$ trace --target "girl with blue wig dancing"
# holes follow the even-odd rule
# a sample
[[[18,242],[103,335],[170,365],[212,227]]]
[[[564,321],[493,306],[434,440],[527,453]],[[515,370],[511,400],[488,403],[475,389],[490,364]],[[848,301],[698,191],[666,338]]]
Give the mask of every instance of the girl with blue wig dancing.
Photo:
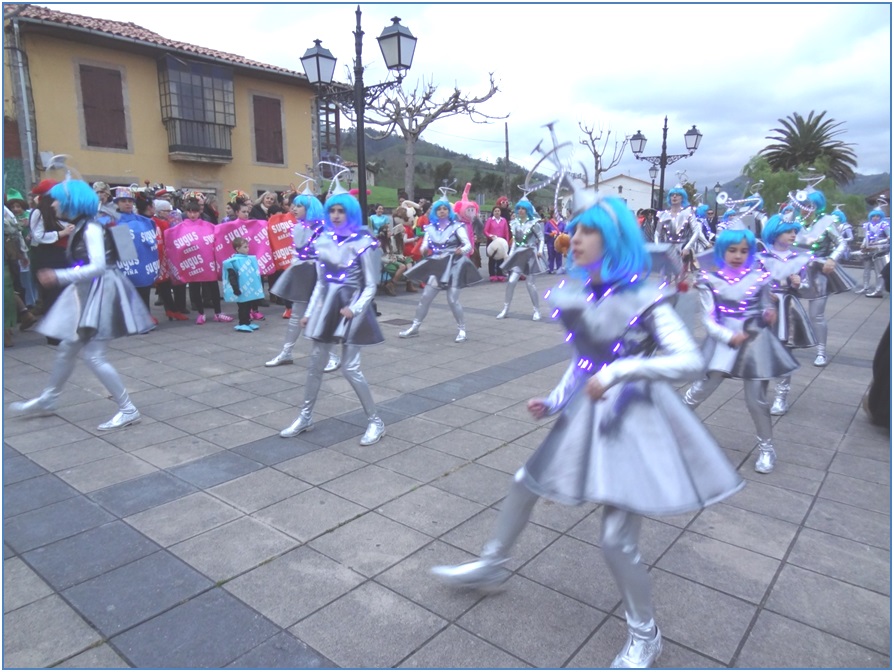
[[[119,259],[110,231],[96,220],[100,200],[88,183],[70,178],[49,190],[58,217],[74,225],[66,252],[71,267],[66,269],[40,269],[38,279],[43,286],[68,285],[35,330],[42,334],[60,341],[48,384],[40,396],[25,402],[12,403],[11,409],[18,413],[33,415],[50,413],[55,410],[64,385],[73,372],[78,355],[105,387],[118,406],[118,411],[110,420],[99,425],[97,430],[104,431],[120,428],[137,422],[141,416],[131,400],[117,371],[107,359],[108,341],[119,337],[147,332],[154,328],[152,319],[136,289],[117,266]]]
[[[378,442],[385,433],[385,426],[378,414],[368,385],[361,371],[361,347],[381,343],[384,339],[370,304],[374,298],[380,274],[380,262],[375,252],[378,244],[367,228],[357,200],[347,193],[338,193],[331,196],[324,205],[324,228],[315,241],[317,277],[315,286],[300,324],[305,330],[305,337],[314,341],[309,361],[301,411],[294,423],[279,433],[284,439],[312,429],[312,411],[317,399],[329,350],[333,344],[342,343],[342,373],[356,393],[369,421],[360,443],[365,446]]]
[[[621,199],[599,196],[578,188],[573,199],[579,210],[569,225],[572,235],[569,279],[563,281],[547,295],[573,349],[570,365],[554,390],[547,397],[530,399],[527,410],[536,418],[562,413],[541,445],[517,473],[501,507],[493,533],[478,559],[456,566],[436,566],[431,571],[449,585],[493,591],[510,578],[510,551],[540,497],[575,506],[585,501],[603,503],[603,522],[600,546],[623,598],[628,630],[627,640],[612,663],[613,668],[647,668],[657,660],[663,642],[655,620],[649,576],[638,549],[642,516],[671,515],[697,510],[736,492],[743,483],[703,424],[682,402],[672,383],[699,376],[704,362],[690,334],[671,306],[674,288],[646,281],[651,263],[635,219]]]
[[[547,268],[544,259],[546,252],[544,230],[541,221],[536,217],[533,204],[524,197],[515,206],[516,216],[510,224],[511,247],[507,257],[501,266],[502,270],[509,274],[503,309],[496,317],[501,320],[507,317],[515,288],[521,276],[525,276],[526,286],[533,305],[532,320],[540,321],[539,298],[534,279],[534,275],[546,272]]]

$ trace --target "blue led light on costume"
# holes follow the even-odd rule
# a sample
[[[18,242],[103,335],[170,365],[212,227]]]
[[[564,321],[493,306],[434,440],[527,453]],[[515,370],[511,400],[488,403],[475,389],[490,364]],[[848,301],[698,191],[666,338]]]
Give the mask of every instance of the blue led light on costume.
[[[559,308],[555,309],[551,315],[551,319],[556,319],[559,315],[560,314],[560,310],[558,309]]]

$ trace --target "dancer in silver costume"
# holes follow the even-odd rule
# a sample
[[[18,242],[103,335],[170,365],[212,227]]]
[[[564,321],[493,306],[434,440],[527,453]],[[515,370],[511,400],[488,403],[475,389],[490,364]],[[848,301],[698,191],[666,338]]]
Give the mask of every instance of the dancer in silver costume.
[[[284,271],[271,288],[271,293],[293,303],[282,350],[276,357],[264,364],[267,368],[293,363],[293,349],[301,333],[301,321],[308,302],[316,283],[316,264],[317,256],[313,243],[323,230],[324,213],[322,203],[309,189],[292,199],[291,213],[296,219],[293,234],[294,247],[291,266]],[[333,344],[324,372],[335,371],[340,365],[340,359]]]
[[[324,205],[326,216],[324,229],[314,243],[318,257],[316,284],[301,322],[306,337],[314,341],[309,363],[301,411],[294,423],[279,433],[284,439],[312,429],[312,413],[322,381],[322,375],[331,344],[342,343],[342,372],[356,393],[368,418],[368,425],[359,443],[365,446],[377,443],[385,433],[385,426],[378,414],[368,385],[361,371],[361,347],[381,343],[384,339],[371,306],[381,272],[376,248],[378,244],[367,228],[358,201],[346,192],[332,195]]]
[[[104,431],[124,427],[138,421],[140,416],[116,370],[106,358],[109,340],[123,336],[148,332],[154,328],[151,317],[136,289],[116,265],[119,258],[110,232],[95,220],[100,200],[87,182],[69,178],[49,190],[58,218],[71,222],[75,227],[69,238],[66,254],[71,265],[68,269],[41,269],[37,278],[43,286],[68,285],[35,330],[47,337],[60,340],[48,384],[39,397],[10,405],[13,411],[27,415],[54,412],[64,385],[73,372],[78,355],[105,387],[118,406],[118,412],[108,421],[99,425],[97,429]]]
[[[642,516],[669,515],[698,510],[741,489],[743,483],[708,431],[674,391],[673,382],[693,379],[702,373],[704,362],[692,337],[670,304],[674,288],[646,281],[650,262],[641,233],[630,211],[619,198],[599,196],[580,188],[573,197],[578,213],[569,226],[572,230],[572,262],[569,277],[547,295],[574,351],[569,367],[549,397],[529,400],[528,409],[535,418],[561,413],[546,439],[516,475],[499,513],[496,526],[478,559],[461,565],[433,567],[432,572],[449,585],[492,591],[512,576],[506,566],[512,546],[523,529],[539,496],[572,505],[586,501],[603,503],[603,524],[600,546],[622,596],[628,628],[628,639],[611,665],[615,668],[646,668],[654,663],[662,649],[661,634],[655,622],[649,575],[637,548]]]
[[[542,223],[536,218],[533,204],[524,197],[515,206],[516,216],[510,224],[511,247],[507,257],[501,266],[504,272],[510,273],[506,289],[503,309],[496,317],[501,320],[507,316],[516,285],[523,274],[526,278],[525,283],[533,305],[533,321],[541,320],[539,309],[539,298],[533,276],[547,271],[545,260],[546,248]]]
[[[811,259],[809,254],[793,245],[801,225],[795,221],[785,222],[780,215],[773,215],[761,230],[765,248],[759,255],[760,264],[770,275],[771,298],[777,305],[776,335],[788,350],[795,348],[811,348],[816,346],[816,339],[806,310],[798,299],[801,291],[807,289],[807,265]],[[770,411],[771,415],[784,415],[788,409],[787,398],[791,388],[791,375],[785,375],[775,385],[775,397]]]
[[[759,443],[755,471],[766,474],[773,470],[776,457],[772,439],[772,424],[766,394],[770,379],[790,375],[799,365],[769,327],[775,324],[778,314],[770,296],[770,274],[761,268],[755,259],[756,239],[750,229],[738,228],[735,219],[727,229],[716,236],[714,257],[719,269],[711,272],[702,271],[696,283],[703,311],[703,318],[708,336],[703,347],[708,371],[706,377],[692,385],[684,396],[684,402],[692,408],[699,406],[728,377],[743,380],[746,405],[754,423]]]
[[[845,240],[846,246],[842,259],[846,261],[850,259],[850,247],[854,239],[854,235],[853,226],[848,222],[846,213],[839,208],[844,204],[839,204],[831,213],[835,220],[837,230],[840,236]]]
[[[675,246],[679,252],[683,263],[683,268],[680,276],[675,280],[682,280],[693,270],[695,261],[694,255],[700,244],[702,237],[701,228],[689,203],[688,196],[683,186],[679,184],[667,192],[666,201],[669,209],[658,212],[654,243],[669,243]],[[701,245],[706,250],[708,245]]]
[[[870,298],[882,298],[884,290],[884,277],[881,271],[890,258],[891,244],[891,235],[889,223],[885,221],[884,211],[877,208],[869,212],[868,221],[863,224],[864,236],[861,248],[863,255],[863,287],[855,291],[859,293],[866,292],[866,296]],[[876,274],[876,281],[874,290],[870,292],[870,286],[873,269]]]
[[[432,254],[413,266],[405,275],[408,281],[426,282],[411,327],[398,333],[400,338],[416,337],[434,299],[440,288],[447,291],[447,302],[456,321],[458,331],[454,342],[460,343],[467,340],[463,308],[459,300],[460,289],[483,280],[478,270],[467,256],[472,250],[472,243],[469,238],[465,224],[458,219],[445,194],[431,206],[431,221],[424,229],[424,237],[420,248],[424,256],[429,250]]]

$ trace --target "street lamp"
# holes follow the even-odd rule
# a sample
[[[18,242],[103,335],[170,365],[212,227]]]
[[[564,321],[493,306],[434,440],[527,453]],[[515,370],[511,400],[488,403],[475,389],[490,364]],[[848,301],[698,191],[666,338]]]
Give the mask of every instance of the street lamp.
[[[361,11],[358,4],[356,11],[354,82],[350,101],[345,92],[317,96],[319,100],[331,99],[341,104],[353,106],[356,121],[359,200],[365,223],[368,215],[366,177],[365,136],[364,120],[367,95],[373,98],[386,89],[400,84],[404,74],[411,66],[417,40],[405,26],[400,25],[400,17],[392,17],[392,26],[387,26],[377,39],[387,68],[397,73],[396,80],[368,87],[363,85],[362,42]],[[327,49],[321,47],[321,40],[314,40],[314,46],[306,51],[300,59],[309,83],[320,89],[332,83],[336,59]]]
[[[648,170],[649,175],[651,179],[650,202],[650,208],[658,210],[655,206],[654,196],[654,192],[655,180],[658,174],[658,167],[652,164]]]
[[[668,129],[667,122],[667,116],[664,120],[662,150],[660,155],[647,157],[641,156],[647,141],[646,137],[638,130],[636,134],[630,138],[629,143],[632,150],[637,159],[649,161],[652,165],[660,168],[660,181],[658,202],[659,207],[663,204],[665,171],[666,167],[679,160],[693,155],[700,143],[702,136],[695,125],[684,134],[684,142],[689,154],[668,155],[666,142]]]

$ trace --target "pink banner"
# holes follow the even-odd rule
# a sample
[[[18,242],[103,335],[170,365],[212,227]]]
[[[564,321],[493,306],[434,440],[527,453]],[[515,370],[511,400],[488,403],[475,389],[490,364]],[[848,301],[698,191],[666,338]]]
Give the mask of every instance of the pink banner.
[[[173,281],[180,284],[192,282],[214,281],[220,278],[220,267],[215,258],[214,249],[216,235],[215,226],[209,222],[202,220],[185,220],[181,223],[167,229],[164,233],[165,252],[167,257],[168,265]]]
[[[294,242],[292,233],[296,222],[295,217],[289,213],[279,213],[270,217],[268,221],[268,235],[274,263],[276,270],[284,270],[290,266],[293,254]]]
[[[226,259],[230,258],[234,253],[232,242],[237,236],[247,239],[249,243],[249,253],[257,258],[261,275],[268,275],[274,273],[276,269],[274,263],[268,234],[267,221],[263,220],[235,220],[221,224],[216,227],[215,257],[220,267]]]

